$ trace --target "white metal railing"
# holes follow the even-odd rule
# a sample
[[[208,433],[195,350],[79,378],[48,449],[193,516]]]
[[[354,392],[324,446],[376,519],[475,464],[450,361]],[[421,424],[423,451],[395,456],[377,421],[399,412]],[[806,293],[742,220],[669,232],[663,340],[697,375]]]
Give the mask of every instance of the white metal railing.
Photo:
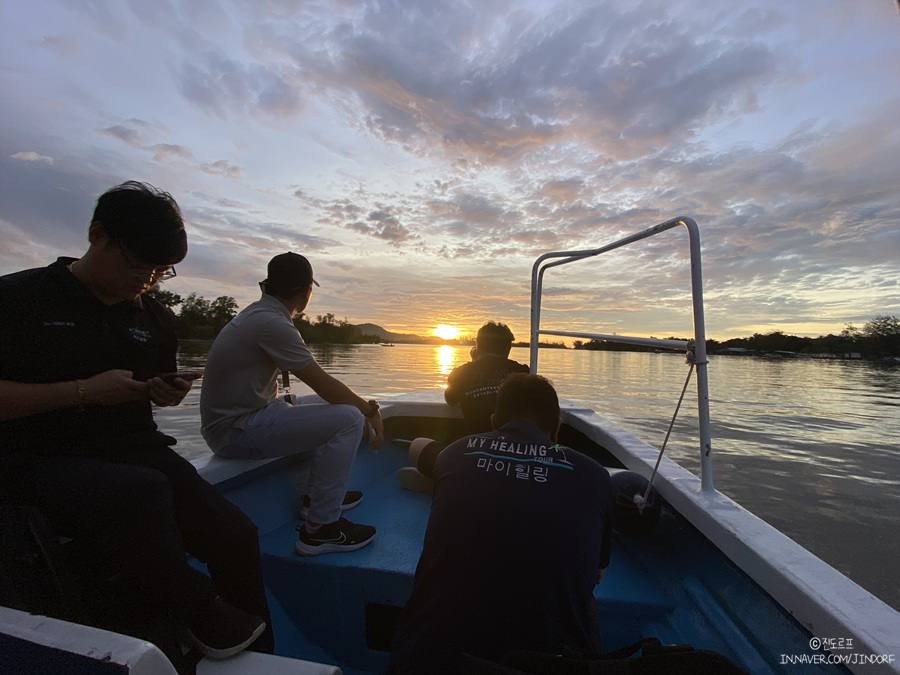
[[[599,248],[587,250],[545,253],[534,262],[532,273],[531,306],[530,366],[531,373],[537,373],[539,342],[540,335],[577,337],[678,350],[692,350],[697,374],[698,411],[701,461],[701,486],[704,491],[714,490],[712,467],[708,388],[707,359],[702,291],[702,280],[699,229],[694,220],[687,217],[680,217],[657,225]],[[686,227],[689,237],[694,331],[694,337],[692,341],[671,340],[549,330],[541,330],[540,317],[543,277],[546,269],[594,257],[664,232],[678,226]]]

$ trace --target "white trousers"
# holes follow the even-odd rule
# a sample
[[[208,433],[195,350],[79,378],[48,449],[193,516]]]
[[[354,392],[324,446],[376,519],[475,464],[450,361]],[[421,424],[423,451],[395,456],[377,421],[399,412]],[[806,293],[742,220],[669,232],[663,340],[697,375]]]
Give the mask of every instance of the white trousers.
[[[230,429],[225,445],[215,453],[224,458],[264,459],[290,455],[308,455],[311,461],[308,492],[311,503],[308,520],[320,524],[329,524],[339,519],[350,470],[356,455],[364,430],[364,415],[353,405],[329,404],[315,394],[301,397],[294,396],[295,403],[291,405],[280,399],[253,414],[249,419],[244,429]]]

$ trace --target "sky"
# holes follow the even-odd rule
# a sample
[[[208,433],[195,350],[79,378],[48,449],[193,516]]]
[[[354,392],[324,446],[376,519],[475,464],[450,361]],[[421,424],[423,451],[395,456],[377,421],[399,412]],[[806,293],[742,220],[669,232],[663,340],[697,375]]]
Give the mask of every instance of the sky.
[[[206,297],[232,296],[241,308],[258,298],[268,259],[289,249],[309,257],[319,283],[306,314],[380,325],[389,331],[424,334],[443,323],[471,334],[488,319],[508,323],[518,339],[528,340],[532,265],[544,252],[595,249],[678,216],[694,218],[700,230],[706,335],[719,340],[775,331],[813,337],[863,325],[877,315],[900,315],[900,14],[896,0],[691,1],[345,0],[0,0],[0,274],[49,264],[59,255],[81,256],[96,197],[123,180],[144,180],[172,193],[184,212],[190,249],[165,290]],[[544,329],[665,337],[692,334],[687,230],[679,227],[637,245],[546,272],[542,323]]]

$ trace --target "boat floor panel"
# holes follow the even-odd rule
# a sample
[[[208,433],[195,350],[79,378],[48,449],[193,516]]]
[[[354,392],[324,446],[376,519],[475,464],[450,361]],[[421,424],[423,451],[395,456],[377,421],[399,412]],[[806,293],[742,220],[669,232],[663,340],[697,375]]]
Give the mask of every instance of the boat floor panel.
[[[348,488],[362,490],[364,494],[361,504],[345,515],[353,521],[376,526],[377,533],[373,544],[354,552],[307,557],[298,556],[294,551],[299,521],[290,520],[261,537],[261,548],[267,581],[274,600],[283,610],[283,616],[292,626],[282,628],[276,618],[276,636],[298,644],[298,656],[328,660],[328,651],[311,655],[303,650],[312,645],[332,645],[336,655],[349,644],[361,643],[360,634],[373,631],[365,609],[372,606],[402,608],[411,592],[413,577],[421,550],[430,509],[431,495],[404,490],[396,479],[396,469],[409,465],[405,447],[387,443],[377,455],[364,443],[353,467]],[[674,609],[674,598],[670,590],[657,586],[632,560],[626,546],[615,546],[611,563],[603,582],[595,592],[603,633],[620,645],[641,638],[643,623],[653,620],[664,622]],[[363,669],[383,667],[387,653],[376,649],[360,655],[356,666]]]

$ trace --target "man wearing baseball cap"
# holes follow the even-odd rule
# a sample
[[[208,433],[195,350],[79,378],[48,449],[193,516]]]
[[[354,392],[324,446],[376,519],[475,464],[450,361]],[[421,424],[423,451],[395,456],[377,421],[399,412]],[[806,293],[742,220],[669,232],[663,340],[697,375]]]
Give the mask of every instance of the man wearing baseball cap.
[[[377,401],[363,399],[346,385],[324,371],[315,360],[291,319],[307,308],[316,281],[308,259],[291,251],[273,257],[268,264],[266,279],[260,283],[262,297],[242,311],[219,333],[208,355],[200,402],[202,433],[211,449],[220,457],[261,459],[294,454],[308,455],[311,463],[308,494],[303,496],[298,514],[307,521],[299,530],[296,552],[305,556],[356,550],[372,542],[375,527],[353,524],[341,514],[359,504],[363,495],[357,491],[346,492],[348,476],[364,431],[376,450],[383,442],[383,425]],[[278,377],[281,372],[290,372],[314,390],[315,396],[298,397],[291,403],[278,396]]]

